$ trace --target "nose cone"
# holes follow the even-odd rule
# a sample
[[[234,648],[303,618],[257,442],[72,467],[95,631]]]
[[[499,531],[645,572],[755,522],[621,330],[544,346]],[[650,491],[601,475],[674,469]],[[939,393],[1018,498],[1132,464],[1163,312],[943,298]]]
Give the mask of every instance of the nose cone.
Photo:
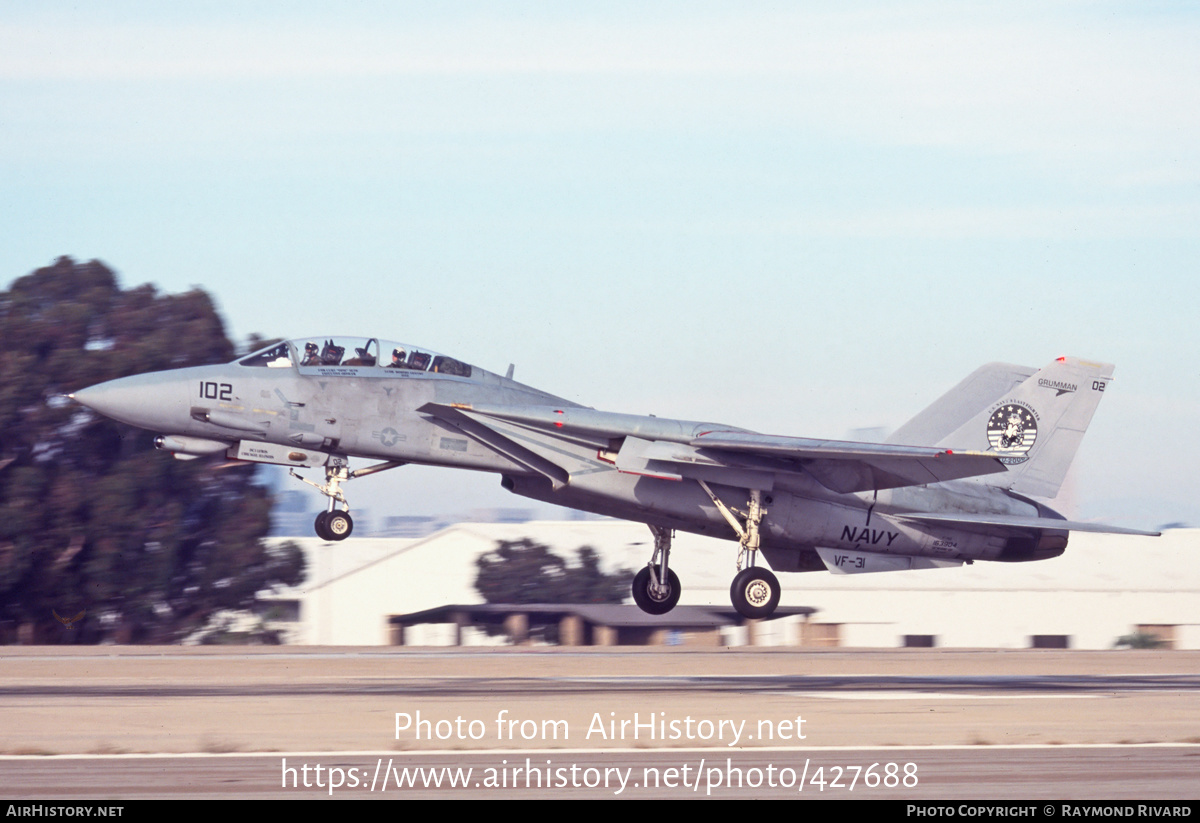
[[[124,423],[142,428],[170,430],[187,418],[186,395],[180,382],[165,372],[121,378],[92,386],[67,395],[73,400],[105,416]]]

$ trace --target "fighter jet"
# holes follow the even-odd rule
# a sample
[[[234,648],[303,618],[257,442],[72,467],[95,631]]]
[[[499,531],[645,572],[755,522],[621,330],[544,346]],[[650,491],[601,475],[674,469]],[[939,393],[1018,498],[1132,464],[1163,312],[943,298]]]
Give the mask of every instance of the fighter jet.
[[[1158,533],[1067,520],[1037,499],[1055,497],[1093,414],[1112,379],[1113,366],[1062,356],[1040,370],[996,362],[982,366],[881,443],[858,443],[761,434],[721,424],[598,411],[541,391],[488,371],[420,347],[370,338],[323,336],[282,341],[226,365],[196,367],[122,378],[76,391],[72,399],[115,420],[160,433],[155,445],[183,460],[218,454],[230,459],[287,466],[328,499],[326,509],[315,519],[316,534],[332,542],[350,537],[354,524],[342,485],[352,479],[413,463],[497,473],[504,488],[521,496],[647,524],[654,537],[651,558],[632,580],[633,600],[648,614],[665,614],[680,600],[681,583],[669,563],[675,529],[736,540],[739,551],[730,595],[736,611],[750,619],[772,615],[781,597],[776,572],[828,571],[846,574],[959,566],[976,561],[1031,561],[1062,555],[1071,530],[1154,536]],[[306,480],[295,468],[323,469],[324,484]],[[351,471],[350,457],[379,461]]]

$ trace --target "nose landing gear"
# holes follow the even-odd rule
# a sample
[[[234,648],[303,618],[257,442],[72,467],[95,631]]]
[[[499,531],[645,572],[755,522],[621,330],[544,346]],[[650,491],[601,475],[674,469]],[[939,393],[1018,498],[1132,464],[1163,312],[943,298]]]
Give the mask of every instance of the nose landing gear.
[[[324,485],[320,485],[301,476],[293,469],[288,470],[292,476],[316,488],[329,499],[327,511],[317,514],[314,525],[316,534],[323,539],[329,541],[341,541],[350,536],[354,527],[353,519],[349,512],[349,504],[340,487],[341,483],[356,478],[399,466],[404,464],[399,461],[390,461],[351,472],[346,457],[331,456],[325,467],[326,481]]]

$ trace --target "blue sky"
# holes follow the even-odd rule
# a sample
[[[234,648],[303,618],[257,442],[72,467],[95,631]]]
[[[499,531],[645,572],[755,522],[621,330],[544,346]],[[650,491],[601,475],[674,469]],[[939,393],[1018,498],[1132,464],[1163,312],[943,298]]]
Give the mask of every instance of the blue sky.
[[[518,379],[599,408],[725,422],[774,433],[842,437],[855,427],[898,425],[983,361],[1041,365],[1063,353],[1116,362],[1117,379],[1082,447],[1070,502],[1081,515],[1137,524],[1200,519],[1195,467],[1200,456],[1200,337],[1195,319],[1200,248],[1200,13],[1192,3],[828,4],[311,3],[87,4],[8,2],[0,16],[0,270],[9,281],[63,254],[108,262],[128,286],[150,281],[168,292],[201,285],[217,299],[232,335],[364,334],[419,343],[499,372],[515,361]],[[447,498],[520,506],[495,480],[406,469],[349,488],[405,500],[404,514],[454,510]]]

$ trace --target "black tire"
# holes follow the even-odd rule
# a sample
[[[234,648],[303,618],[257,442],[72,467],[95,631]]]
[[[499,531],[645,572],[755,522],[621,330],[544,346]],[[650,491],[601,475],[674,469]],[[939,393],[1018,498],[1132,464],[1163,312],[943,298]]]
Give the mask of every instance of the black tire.
[[[767,569],[758,567],[750,567],[738,573],[733,580],[730,591],[732,603],[736,611],[744,617],[752,619],[763,619],[771,616],[778,605],[781,594],[781,588],[775,575]]]
[[[681,586],[678,578],[673,570],[668,569],[667,582],[668,591],[665,597],[655,597],[650,593],[651,575],[649,567],[645,567],[635,575],[632,585],[632,595],[637,606],[643,611],[652,615],[662,615],[672,610],[678,602],[681,594]]]
[[[353,521],[349,513],[344,511],[335,511],[328,514],[325,523],[325,529],[329,536],[329,540],[340,541],[349,537],[353,530]]]
[[[326,541],[331,541],[334,539],[327,530],[326,522],[330,513],[326,511],[318,514],[315,520],[314,526],[317,536]]]

